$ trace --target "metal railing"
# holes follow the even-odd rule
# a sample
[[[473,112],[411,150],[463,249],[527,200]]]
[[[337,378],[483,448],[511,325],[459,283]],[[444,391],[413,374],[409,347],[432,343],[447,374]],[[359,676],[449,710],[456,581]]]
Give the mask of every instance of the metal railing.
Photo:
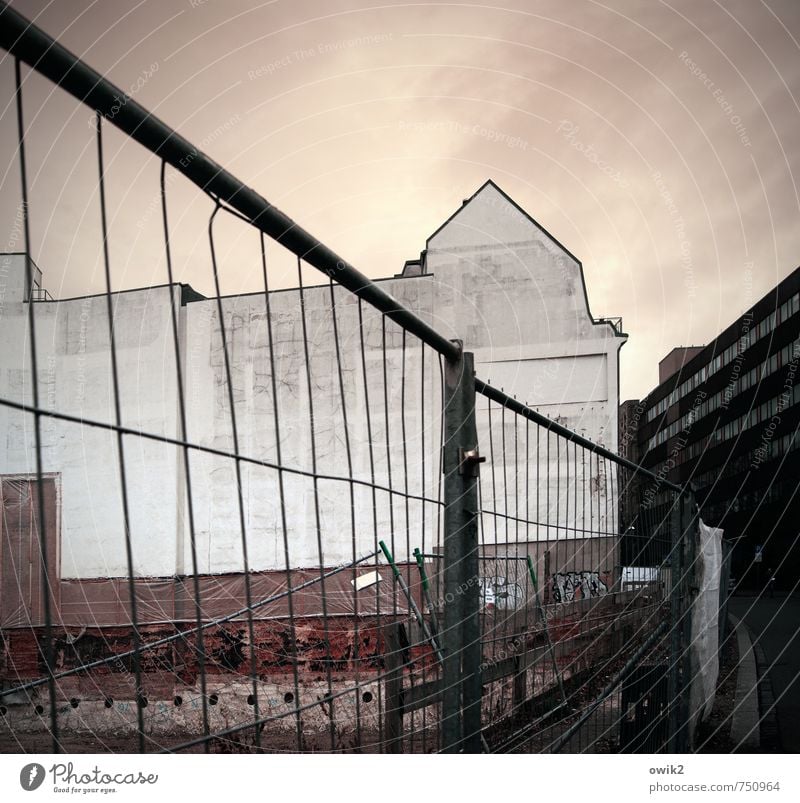
[[[239,751],[303,750],[414,752],[681,749],[687,713],[680,709],[686,677],[688,578],[692,517],[681,489],[538,413],[474,376],[473,355],[439,332],[132,99],[40,30],[4,3],[0,5],[0,44],[14,59],[26,255],[31,255],[22,62],[94,110],[105,288],[102,315],[109,361],[107,406],[72,409],[41,398],[36,304],[25,305],[29,394],[0,398],[13,428],[32,418],[34,461],[0,478],[7,533],[32,525],[40,558],[41,605],[4,624],[3,737],[29,749],[75,750],[83,732],[124,733],[109,749]],[[127,401],[129,364],[120,346],[123,305],[113,289],[113,247],[108,230],[103,132],[110,123],[161,160],[159,193],[164,233],[167,367],[176,418],[161,429],[143,425]],[[113,512],[123,570],[108,576],[62,578],[50,535],[61,513],[50,502],[60,470],[53,443],[78,432],[90,445],[83,468],[90,473],[100,450],[114,455]],[[215,297],[185,300],[173,272],[168,190],[171,169],[192,182],[214,202],[207,231]],[[141,567],[148,549],[141,511],[164,454],[172,454],[181,497],[172,501],[185,539],[173,572],[155,577]],[[216,223],[224,216],[251,233],[264,287],[258,295],[224,298]],[[279,297],[270,291],[267,245],[296,257],[298,290]],[[214,387],[192,387],[190,336],[207,346]],[[631,523],[619,523],[620,499],[646,482],[656,488]],[[328,285],[310,288],[304,280],[305,264],[326,275]],[[252,369],[233,357],[248,336],[253,341]],[[86,595],[101,588],[109,613]],[[78,586],[86,604],[63,601]],[[226,546],[212,561],[216,531]]]
[[[33,287],[30,296],[30,300],[36,302],[46,302],[55,300],[46,288],[37,287]]]

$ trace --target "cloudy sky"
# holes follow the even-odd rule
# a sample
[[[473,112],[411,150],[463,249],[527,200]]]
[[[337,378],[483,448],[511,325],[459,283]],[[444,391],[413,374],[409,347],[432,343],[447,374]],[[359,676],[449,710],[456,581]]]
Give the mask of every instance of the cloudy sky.
[[[506,0],[501,3],[239,2],[232,0],[142,0],[138,3],[22,0],[11,4],[371,277],[391,276],[424,247],[426,237],[489,177],[495,181],[583,262],[593,315],[621,317],[630,338],[622,353],[621,397],[642,397],[657,383],[657,361],[676,344],[703,344],[800,264],[800,4],[795,0],[607,0]],[[25,68],[25,111],[28,124],[33,254],[53,295],[66,297],[104,290],[99,244],[95,145],[89,111]],[[107,135],[112,265],[116,289],[166,281],[158,204],[158,161],[111,130]],[[169,187],[179,279],[211,293],[206,225],[211,202],[177,176]],[[4,250],[21,250],[13,223],[19,199],[12,61],[5,55],[0,66],[1,206]],[[253,233],[234,223],[221,226],[221,257],[227,266],[224,293],[259,289],[259,267]],[[289,262],[272,254],[275,287],[293,283]]]

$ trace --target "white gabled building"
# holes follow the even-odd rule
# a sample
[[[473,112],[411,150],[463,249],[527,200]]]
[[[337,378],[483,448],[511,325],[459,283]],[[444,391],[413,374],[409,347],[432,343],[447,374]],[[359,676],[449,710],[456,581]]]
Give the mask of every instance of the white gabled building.
[[[463,339],[465,349],[475,353],[477,375],[588,438],[615,450],[617,442],[619,350],[627,338],[612,323],[591,318],[581,264],[493,183],[489,181],[429,238],[420,259],[406,264],[402,274],[382,281],[382,287],[448,337]],[[438,498],[440,371],[437,355],[371,309],[339,286],[334,290],[353,476],[404,491],[406,464],[410,494]],[[180,439],[170,302],[178,309],[189,440],[224,451],[234,448],[216,299],[205,299],[185,285],[118,292],[113,298],[124,426]],[[329,477],[346,477],[348,463],[329,285],[304,289],[313,395],[317,471],[328,478],[318,481],[323,565],[334,565],[373,548],[375,536],[386,537],[394,523],[398,560],[409,559],[405,545],[435,547],[435,503],[410,502],[408,523],[402,499],[379,490],[375,509],[368,485],[355,486],[356,528],[352,529],[349,484]],[[43,418],[43,468],[51,479],[53,544],[58,556],[62,602],[80,597],[74,586],[90,580],[127,577],[115,433],[105,429]],[[35,303],[41,407],[107,423],[114,420],[106,299],[100,296]],[[144,578],[170,578],[192,572],[183,456],[179,447],[126,435],[125,450],[135,575]],[[223,298],[240,452],[273,465],[277,457],[265,297],[260,293]],[[213,575],[242,572],[241,536],[233,460],[193,450],[190,459],[199,573]],[[310,429],[299,291],[270,293],[283,466],[311,471]],[[4,255],[0,279],[5,285],[0,314],[0,395],[6,399],[31,401],[24,256]],[[250,568],[258,571],[285,569],[277,474],[273,466],[241,463]],[[285,471],[286,503],[291,566],[311,568],[320,565],[313,486],[308,475]],[[0,482],[12,490],[2,498],[10,504],[35,468],[33,416],[0,404]],[[574,528],[608,533],[616,525],[598,510]],[[531,540],[570,538],[566,525],[527,533]],[[486,441],[486,400],[479,398],[479,432]],[[366,384],[360,345],[365,342]]]

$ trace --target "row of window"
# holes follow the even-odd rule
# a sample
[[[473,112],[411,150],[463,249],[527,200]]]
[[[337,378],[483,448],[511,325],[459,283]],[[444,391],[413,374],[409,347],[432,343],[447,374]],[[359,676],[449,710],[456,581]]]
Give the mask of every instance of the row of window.
[[[735,437],[742,431],[756,424],[769,422],[775,414],[794,404],[800,403],[800,384],[796,384],[793,388],[771,399],[731,422],[715,430],[709,435],[696,441],[689,446],[675,451],[670,457],[672,468],[676,467],[702,454],[706,449],[717,445],[725,440]],[[769,442],[771,438],[767,436],[765,440]]]
[[[696,421],[723,406],[727,406],[738,393],[745,391],[761,382],[767,376],[779,370],[800,357],[800,336],[795,341],[791,342],[721,390],[694,407],[681,417],[651,437],[647,448],[651,449],[663,443],[678,433],[691,427]]]
[[[800,402],[800,383],[791,388],[787,389],[781,394],[765,402],[723,426],[714,430],[709,437],[709,443],[713,446],[737,436],[746,429],[759,424],[769,422],[775,415],[792,405]]]
[[[728,477],[743,473],[751,467],[783,455],[800,448],[800,435],[795,431],[764,443],[744,454],[738,456],[728,462],[723,470],[715,469],[703,473],[692,478],[695,485],[699,490]]]
[[[724,516],[741,511],[752,510],[774,502],[784,502],[796,488],[796,482],[793,477],[774,483],[767,488],[737,494],[734,499],[711,505],[702,505],[702,517],[709,522],[718,523],[723,522]]]
[[[682,449],[673,456],[675,466],[680,465],[687,461],[699,456],[704,451],[708,444],[709,438],[705,437]]]
[[[747,331],[733,344],[677,387],[668,395],[647,411],[646,421],[650,422],[663,413],[680,399],[738,356],[748,348],[774,329],[777,325],[787,320],[800,311],[800,293],[795,293],[776,310],[772,312]]]

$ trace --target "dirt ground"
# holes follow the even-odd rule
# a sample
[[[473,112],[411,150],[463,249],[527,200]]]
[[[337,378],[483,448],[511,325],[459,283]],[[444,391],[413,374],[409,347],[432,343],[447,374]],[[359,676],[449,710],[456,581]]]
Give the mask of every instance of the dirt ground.
[[[303,750],[298,750],[295,733],[283,733],[269,735],[263,734],[260,749],[255,748],[251,733],[245,737],[213,738],[209,741],[209,753],[298,753],[331,752],[329,738],[325,735],[315,735],[304,740]],[[66,735],[60,741],[62,752],[80,754],[93,753],[130,754],[140,752],[136,737],[100,737],[88,733]],[[9,754],[35,753],[48,754],[53,752],[51,738],[46,734],[26,734],[17,740],[13,736],[0,738],[0,753]],[[179,736],[167,739],[161,738],[156,742],[148,738],[145,739],[145,753],[159,753],[190,741],[194,736]],[[336,752],[378,753],[378,735],[363,733],[361,747],[349,744],[337,748]],[[204,745],[196,745],[179,751],[183,753],[204,753]]]
[[[712,713],[707,721],[701,724],[698,730],[695,751],[701,753],[729,753],[734,751],[735,745],[730,738],[730,720],[734,705],[738,656],[736,637],[728,638],[723,648],[719,681]],[[260,749],[254,747],[252,731],[224,739],[214,738],[209,742],[209,751],[215,753],[265,753],[332,752],[328,733],[316,733],[304,738],[302,750],[298,750],[296,733],[282,731],[277,733],[262,733]],[[80,734],[70,733],[61,738],[62,752],[79,754],[92,753],[136,753],[140,750],[135,737],[102,737],[89,733]],[[13,735],[0,737],[0,753],[14,754],[27,753],[52,753],[52,741],[47,733],[35,734],[21,734],[17,740]],[[337,741],[336,751],[362,753],[379,753],[379,734],[363,732],[361,747],[354,743]],[[156,742],[147,736],[145,742],[145,752],[158,753],[189,741],[193,736],[183,735],[160,737]],[[406,738],[403,752],[428,752],[437,742],[434,734],[428,740],[428,750],[424,750],[419,737],[412,746]],[[543,724],[540,736],[549,735],[549,741],[554,737],[553,728]],[[204,745],[198,745],[179,751],[189,753],[203,753]],[[591,752],[613,750],[613,745],[606,745],[604,750],[598,743]],[[600,718],[604,724],[612,717],[604,710]],[[527,743],[522,751],[527,752],[533,748]]]

